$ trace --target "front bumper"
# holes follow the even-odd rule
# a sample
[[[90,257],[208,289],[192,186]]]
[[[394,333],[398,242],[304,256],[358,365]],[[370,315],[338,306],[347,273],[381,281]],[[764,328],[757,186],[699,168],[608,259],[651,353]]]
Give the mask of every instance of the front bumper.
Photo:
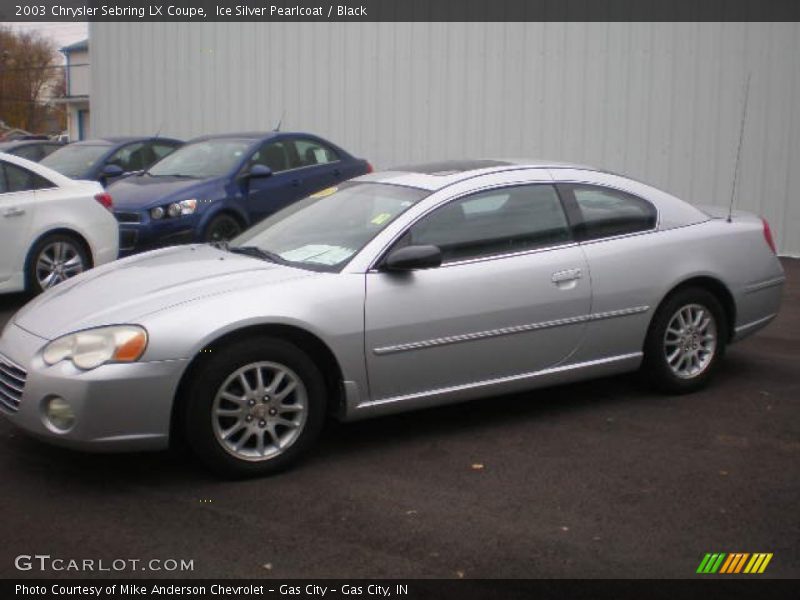
[[[158,450],[168,447],[172,405],[180,378],[189,359],[125,364],[109,364],[90,371],[81,371],[67,361],[48,367],[41,358],[41,350],[48,341],[11,324],[0,339],[0,355],[25,370],[25,384],[16,410],[0,402],[0,413],[16,426],[45,441],[72,448],[97,452]],[[65,432],[56,429],[48,423],[44,415],[45,403],[54,396],[61,397],[71,405],[76,417],[73,426]]]
[[[129,218],[135,213],[121,213],[116,217],[120,219],[119,232],[120,257],[173,245],[196,242],[196,227],[198,223],[198,215],[192,215],[155,221],[150,218],[148,212],[136,213],[139,222],[126,222],[119,217]]]

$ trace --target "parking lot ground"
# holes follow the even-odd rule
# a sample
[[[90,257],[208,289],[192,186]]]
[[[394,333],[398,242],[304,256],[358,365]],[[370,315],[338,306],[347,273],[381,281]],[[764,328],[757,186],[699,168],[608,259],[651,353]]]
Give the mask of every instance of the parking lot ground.
[[[328,428],[315,455],[296,469],[272,478],[239,482],[218,481],[183,454],[89,455],[53,448],[24,436],[0,418],[0,472],[2,491],[0,576],[81,576],[66,572],[18,572],[13,558],[23,553],[109,561],[121,558],[194,560],[190,573],[122,572],[122,576],[385,578],[692,577],[706,552],[771,552],[775,555],[763,577],[800,577],[800,260],[783,261],[788,277],[781,316],[760,334],[731,347],[714,383],[702,393],[678,397],[655,395],[630,375]],[[0,322],[5,322],[24,300],[21,296],[0,297]]]

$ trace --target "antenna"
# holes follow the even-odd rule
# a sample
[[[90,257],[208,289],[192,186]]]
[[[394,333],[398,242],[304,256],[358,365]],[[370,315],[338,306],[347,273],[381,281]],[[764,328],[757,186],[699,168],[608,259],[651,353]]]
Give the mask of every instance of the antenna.
[[[751,73],[748,71],[745,87],[744,99],[742,115],[740,127],[740,133],[736,157],[735,167],[732,188],[731,196],[727,221],[732,223],[732,214],[734,205],[737,186],[737,182],[744,134],[749,94]]]
[[[284,119],[285,115],[285,109],[281,112],[281,116],[276,126],[273,131],[278,132],[280,131],[280,128]]]
[[[164,121],[163,120],[160,124],[158,129],[153,137],[156,138],[158,138],[159,137],[164,125]]]

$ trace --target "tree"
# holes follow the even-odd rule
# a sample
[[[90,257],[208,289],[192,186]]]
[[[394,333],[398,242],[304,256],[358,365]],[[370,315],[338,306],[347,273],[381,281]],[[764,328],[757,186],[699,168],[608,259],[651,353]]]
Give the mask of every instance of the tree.
[[[18,32],[6,27],[0,26],[0,118],[7,126],[38,133],[51,124],[55,112],[63,113],[62,109],[56,107],[51,104],[53,97],[59,94],[58,88],[63,86],[63,69],[58,63],[58,55],[54,43],[36,32]]]

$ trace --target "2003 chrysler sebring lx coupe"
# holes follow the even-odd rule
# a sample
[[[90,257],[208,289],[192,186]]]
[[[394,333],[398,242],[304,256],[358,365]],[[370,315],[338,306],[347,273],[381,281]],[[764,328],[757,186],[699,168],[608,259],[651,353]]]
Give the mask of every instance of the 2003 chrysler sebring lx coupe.
[[[778,312],[784,276],[765,220],[737,211],[729,220],[709,209],[701,210],[657,189],[608,172],[564,164],[475,161],[426,165],[367,175],[300,200],[227,243],[167,248],[111,263],[61,284],[21,309],[0,337],[0,411],[21,428],[56,444],[100,451],[166,448],[172,436],[185,436],[193,450],[213,469],[233,475],[259,474],[285,467],[310,449],[328,413],[349,420],[640,369],[666,392],[689,392],[707,383],[727,345],[765,326]]]

